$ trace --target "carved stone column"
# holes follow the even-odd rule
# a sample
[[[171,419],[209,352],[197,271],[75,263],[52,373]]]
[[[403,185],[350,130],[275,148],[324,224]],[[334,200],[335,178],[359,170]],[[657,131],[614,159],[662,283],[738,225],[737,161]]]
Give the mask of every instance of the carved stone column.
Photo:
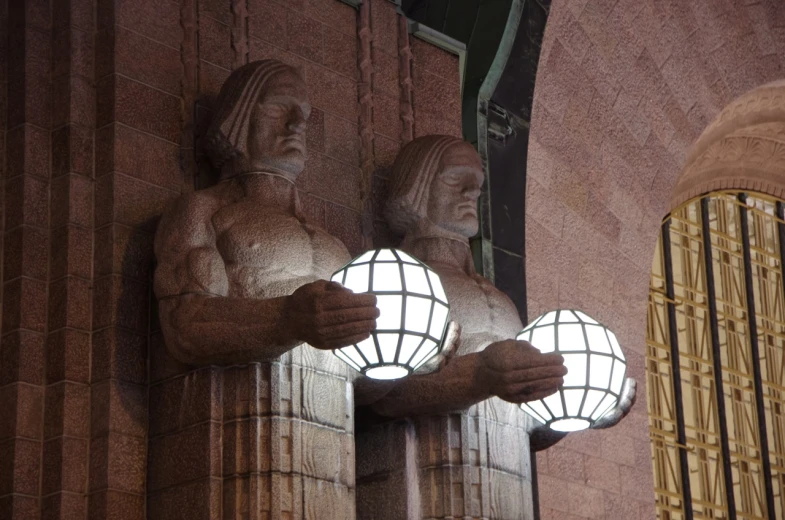
[[[520,518],[533,518],[528,426],[528,419],[517,406],[493,398],[475,405],[464,413],[415,419],[419,449],[418,459],[423,518],[491,518],[495,519]]]
[[[354,518],[354,476],[353,387],[343,363],[331,354],[318,351],[308,346],[301,346],[284,355],[279,362],[253,364],[226,368],[223,372],[223,499],[225,519],[302,518],[343,520]]]

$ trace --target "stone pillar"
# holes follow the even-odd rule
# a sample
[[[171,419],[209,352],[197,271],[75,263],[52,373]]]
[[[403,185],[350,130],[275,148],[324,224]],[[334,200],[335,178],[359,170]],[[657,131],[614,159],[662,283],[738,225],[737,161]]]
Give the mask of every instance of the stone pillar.
[[[84,517],[87,511],[88,472],[91,429],[90,347],[93,272],[91,260],[93,245],[93,198],[94,184],[93,141],[95,129],[94,46],[95,21],[93,17],[95,4],[92,0],[52,1],[52,109],[50,211],[49,304],[46,362],[46,409],[44,429],[42,496],[42,517],[56,519]],[[95,408],[92,422],[106,428],[101,408]],[[102,393],[105,389],[94,388],[93,392]]]
[[[308,346],[301,346],[283,356],[279,362],[230,367],[223,371],[224,395],[223,450],[223,519],[247,518],[254,519],[273,518],[350,520],[354,518],[354,472],[353,387],[346,370],[339,360],[330,354],[317,351]]]
[[[515,518],[534,519],[531,482],[531,471],[528,430],[531,422],[516,405],[493,398],[473,406],[465,413],[436,417],[424,417],[415,421],[419,443],[420,492],[422,497],[422,518],[451,518],[455,517],[501,519]]]
[[[51,24],[49,1],[3,3],[1,32],[8,45],[3,52],[8,61],[2,64],[3,73],[7,72],[7,116],[4,120],[6,149],[4,175],[4,218],[2,292],[2,340],[0,344],[0,405],[5,411],[0,426],[0,518],[40,518],[42,463],[44,432],[44,406],[48,309],[49,251],[51,116]]]

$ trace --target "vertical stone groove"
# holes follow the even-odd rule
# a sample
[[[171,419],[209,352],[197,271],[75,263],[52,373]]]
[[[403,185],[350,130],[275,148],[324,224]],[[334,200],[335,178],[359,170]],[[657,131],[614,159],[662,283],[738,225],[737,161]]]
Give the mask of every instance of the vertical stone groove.
[[[49,216],[51,112],[51,10],[48,2],[9,2],[7,10],[0,14],[8,30],[0,32],[5,41],[0,47],[8,73],[6,107],[3,129],[7,131],[8,151],[1,151],[7,168],[3,179],[6,192],[4,212],[3,305],[4,311],[0,344],[0,394],[5,412],[2,419],[0,467],[0,516],[20,517],[29,511],[32,517],[40,508],[43,483],[43,453],[45,370],[49,273]]]
[[[4,247],[6,223],[5,212],[5,194],[6,190],[5,186],[8,175],[7,164],[7,143],[6,139],[8,126],[8,102],[8,54],[9,50],[8,23],[8,0],[0,2],[0,34],[5,35],[0,41],[0,51],[6,58],[0,67],[0,106],[6,107],[0,114],[0,151],[0,258],[4,258],[5,247]],[[4,262],[0,262],[0,331],[3,331],[3,298]],[[3,348],[0,347],[0,354]]]
[[[48,307],[45,354],[45,405],[42,460],[41,514],[48,518],[87,518],[86,497],[89,486],[90,427],[92,412],[90,380],[91,307],[90,303],[94,264],[83,256],[93,259],[94,172],[92,162],[95,119],[95,81],[94,54],[96,34],[94,20],[95,6],[92,0],[51,2],[51,88],[50,179],[48,281]],[[85,414],[68,416],[68,411],[84,407]]]
[[[181,87],[182,105],[181,122],[180,161],[183,172],[183,184],[185,190],[190,191],[194,190],[197,168],[194,152],[195,130],[195,107],[198,96],[199,85],[198,80],[199,62],[198,55],[198,19],[197,0],[182,0],[180,12],[180,22],[183,32],[183,38],[181,46],[181,60],[182,70]]]
[[[358,124],[361,141],[360,152],[361,175],[360,194],[363,208],[362,213],[362,224],[363,244],[366,249],[372,247],[373,224],[371,192],[373,171],[375,166],[374,149],[373,106],[372,86],[373,74],[372,49],[371,2],[368,0],[361,3],[359,7],[357,28],[358,44],[358,58],[359,80],[358,87],[359,109],[359,119]]]
[[[412,100],[412,56],[409,38],[408,21],[405,16],[398,16],[398,47],[399,69],[400,105],[400,118],[402,122],[402,129],[400,137],[402,146],[412,140],[414,135],[414,120]]]
[[[248,62],[249,49],[248,32],[248,15],[247,0],[231,0],[232,25],[231,30],[231,43],[233,51],[233,57],[232,68],[237,69]]]

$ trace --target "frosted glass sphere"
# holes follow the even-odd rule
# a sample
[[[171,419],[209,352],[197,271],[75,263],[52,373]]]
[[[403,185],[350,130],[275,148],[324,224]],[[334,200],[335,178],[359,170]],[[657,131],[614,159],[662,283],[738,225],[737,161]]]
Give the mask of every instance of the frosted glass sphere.
[[[440,352],[449,314],[449,304],[439,277],[436,273],[420,261],[404,252],[396,249],[379,249],[365,252],[335,273],[331,279],[356,293],[368,293],[375,294],[380,315],[370,337],[360,343],[333,351],[337,356],[356,370],[373,379],[397,379],[408,375]]]
[[[563,355],[568,372],[558,392],[540,400],[521,404],[521,408],[533,417],[556,431],[569,432],[585,429],[604,416],[618,402],[626,372],[626,360],[615,335],[606,327],[582,312],[575,310],[550,311],[535,320],[519,333],[516,339],[527,341],[543,353],[556,352]]]

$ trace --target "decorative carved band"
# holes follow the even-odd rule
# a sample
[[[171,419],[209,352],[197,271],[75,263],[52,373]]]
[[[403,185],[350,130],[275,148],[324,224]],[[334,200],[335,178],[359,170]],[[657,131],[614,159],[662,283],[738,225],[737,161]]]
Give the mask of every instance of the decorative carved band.
[[[761,86],[737,98],[724,108],[721,112],[706,128],[691,149],[685,164],[690,164],[696,157],[700,155],[713,143],[732,132],[742,127],[768,122],[785,121],[785,79]]]
[[[402,122],[401,141],[402,146],[414,139],[414,121],[412,99],[412,77],[411,73],[412,63],[412,56],[409,38],[408,21],[406,17],[398,15],[398,47],[399,67],[400,89],[400,118]]]
[[[180,161],[183,174],[183,185],[185,190],[192,191],[195,187],[195,182],[197,167],[194,154],[195,140],[195,107],[198,95],[198,17],[196,0],[182,0],[180,11],[180,24],[183,30],[183,39],[181,45],[181,64],[182,68],[181,85],[181,93],[182,97],[181,114]]]
[[[685,167],[672,192],[669,211],[690,199],[712,191],[730,189],[757,191],[781,198],[785,195],[785,81],[778,81],[758,88],[738,98],[729,104],[706,129],[692,148]]]
[[[361,171],[360,193],[363,207],[362,220],[362,230],[364,247],[371,248],[372,244],[373,225],[371,196],[372,178],[375,165],[374,149],[372,78],[372,53],[371,2],[367,1],[359,5],[357,32],[358,40],[358,67],[360,76],[358,84],[359,114],[358,124],[361,141],[360,153]]]
[[[248,17],[247,0],[231,0],[232,23],[231,32],[231,43],[233,51],[233,69],[238,68],[248,63],[249,49],[248,33],[247,29],[248,25]]]

